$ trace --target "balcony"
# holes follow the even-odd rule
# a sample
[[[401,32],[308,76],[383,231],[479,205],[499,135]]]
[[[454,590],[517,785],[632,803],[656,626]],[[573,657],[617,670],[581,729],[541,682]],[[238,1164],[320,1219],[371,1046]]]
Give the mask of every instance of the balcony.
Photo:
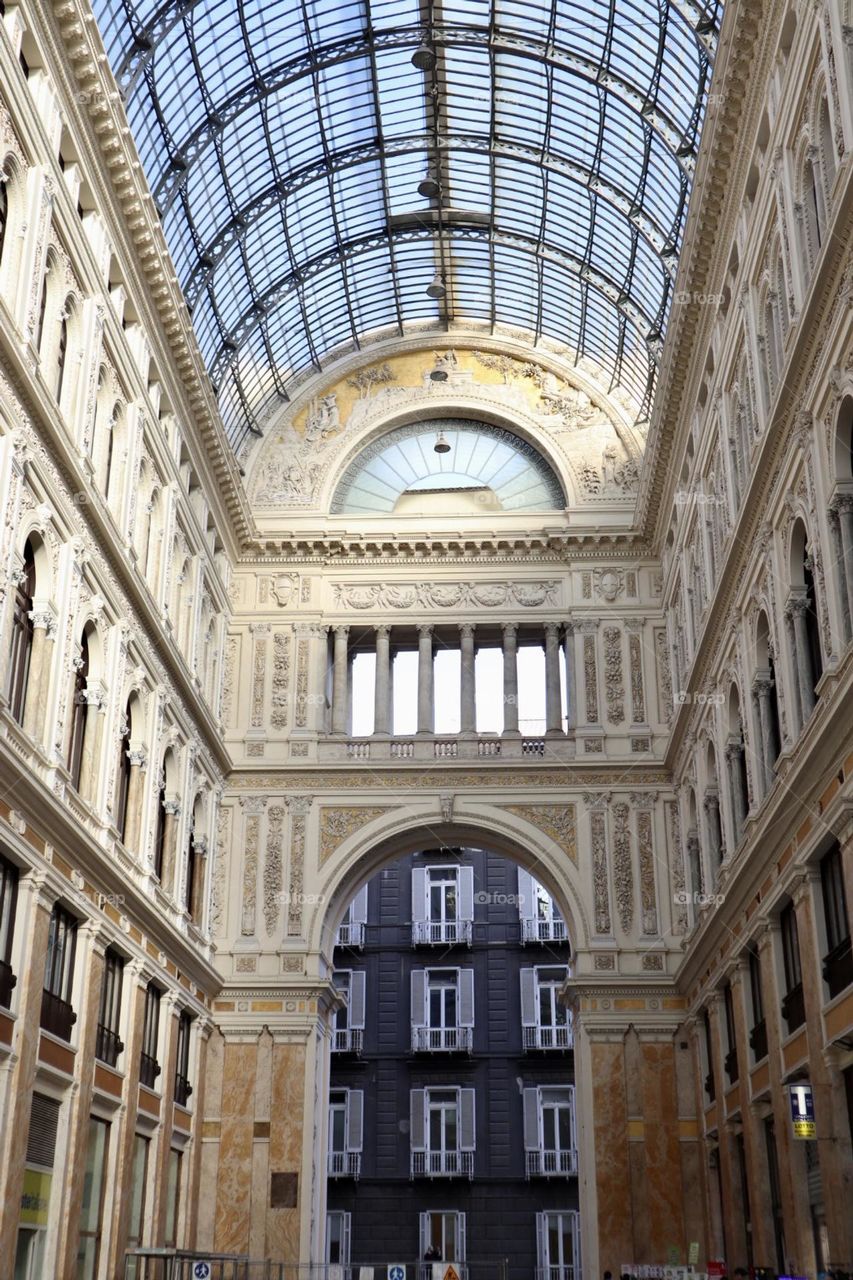
[[[521,943],[568,943],[566,924],[562,919],[545,920],[521,918]]]
[[[462,1177],[473,1178],[474,1158],[474,1151],[426,1151],[412,1151],[411,1164],[411,1177],[419,1176],[434,1177]]]
[[[175,1078],[175,1102],[182,1107],[187,1107],[189,1099],[193,1090],[188,1078],[178,1073]]]
[[[844,939],[823,958],[823,977],[828,987],[830,999],[836,996],[853,982],[853,950],[850,937]]]
[[[361,1153],[353,1151],[333,1151],[328,1152],[327,1172],[329,1177],[357,1179],[360,1175],[361,1161]]]
[[[793,987],[785,996],[781,1004],[781,1012],[786,1024],[788,1034],[792,1034],[805,1023],[805,1014],[804,995],[802,981]]]
[[[471,1053],[473,1046],[473,1029],[469,1027],[444,1027],[412,1026],[412,1051],[416,1053],[423,1052],[458,1052]]]
[[[116,1032],[103,1024],[99,1023],[97,1027],[95,1057],[114,1069],[119,1057],[125,1046]]]
[[[150,1089],[154,1089],[157,1078],[161,1072],[161,1068],[159,1063],[156,1058],[145,1052],[140,1053],[140,1083]]]
[[[574,1280],[574,1266],[566,1264],[559,1264],[541,1267],[537,1267],[535,1271],[535,1280]]]
[[[756,1063],[760,1061],[767,1056],[768,1050],[768,1046],[766,1020],[762,1018],[752,1029],[749,1034],[749,1043]]]
[[[340,924],[336,933],[335,946],[344,947],[363,948],[365,927],[363,922]]]
[[[526,1152],[526,1177],[569,1177],[577,1175],[577,1149],[567,1150],[542,1150]]]
[[[472,940],[473,921],[469,920],[448,920],[444,921],[414,921],[412,927],[412,945],[448,945],[463,944],[470,945]]]
[[[17,980],[10,965],[4,961],[0,961],[0,1007],[8,1009],[11,1005],[12,992],[16,984]]]
[[[76,1020],[76,1015],[70,1003],[57,996],[45,989],[43,993],[40,1022],[41,1028],[63,1040],[70,1041],[72,1028]]]
[[[318,738],[317,753],[319,762],[364,762],[379,763],[406,760],[421,762],[455,760],[480,762],[487,760],[502,762],[545,757],[554,760],[572,760],[576,753],[574,735],[546,738],[542,735],[505,738],[494,734],[484,734],[471,737],[428,735],[396,738],[380,737],[355,737],[329,734]]]
[[[523,1046],[525,1050],[565,1050],[573,1048],[573,1037],[571,1024],[556,1026],[526,1026],[522,1027],[523,1035]]]
[[[358,1054],[362,1053],[363,1033],[363,1028],[334,1028],[332,1042],[332,1052]]]
[[[732,1086],[737,1082],[739,1077],[738,1059],[736,1049],[732,1049],[727,1054],[724,1061],[724,1069]]]

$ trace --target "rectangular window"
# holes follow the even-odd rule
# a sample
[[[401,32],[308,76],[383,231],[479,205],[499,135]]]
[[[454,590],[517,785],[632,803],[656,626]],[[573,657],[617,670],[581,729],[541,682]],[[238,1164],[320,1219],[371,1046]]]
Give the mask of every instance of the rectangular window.
[[[767,1032],[764,1011],[760,959],[758,951],[753,946],[748,953],[750,993],[753,1019],[749,1039],[755,1062],[761,1061],[767,1054]]]
[[[560,943],[568,941],[566,926],[557,906],[548,891],[526,871],[518,868],[518,904],[522,943],[535,942],[553,942]]]
[[[578,1252],[579,1248],[579,1232],[578,1215],[576,1211],[546,1211],[537,1214],[538,1238],[537,1242],[538,1260],[537,1280],[574,1280],[575,1272],[580,1276]]]
[[[17,982],[12,969],[12,951],[17,904],[17,898],[19,874],[16,866],[0,855],[0,1006],[10,1008],[12,992]]]
[[[90,1117],[77,1258],[77,1280],[96,1280],[100,1258],[110,1125],[97,1117]]]
[[[332,1040],[332,1051],[340,1053],[360,1053],[362,1049],[365,1017],[365,997],[366,975],[364,971],[336,970],[333,974],[333,982],[344,998],[344,1004],[336,1012]]]
[[[525,1049],[569,1049],[573,1044],[571,1019],[566,1007],[560,1002],[559,993],[565,981],[567,972],[565,968],[546,968],[538,967],[520,970],[523,1043]]]
[[[146,988],[144,1009],[142,1047],[140,1057],[140,1082],[147,1087],[153,1089],[161,1070],[158,1057],[161,997],[161,992],[152,981]]]
[[[177,1235],[179,1223],[183,1153],[172,1147],[169,1152],[167,1175],[165,1238],[165,1248],[177,1249]]]
[[[190,1096],[193,1091],[189,1079],[192,1018],[188,1011],[182,1011],[179,1016],[178,1028],[175,1082],[175,1102],[186,1108]]]
[[[53,1172],[60,1106],[56,1100],[35,1092],[32,1100],[15,1260],[14,1280],[41,1280],[47,1274],[44,1261],[49,1220]]]
[[[368,886],[365,884],[350,904],[336,933],[335,945],[361,948],[364,944],[364,938],[368,906]]]
[[[103,981],[96,1041],[96,1057],[111,1067],[115,1067],[124,1046],[119,1036],[123,981],[124,959],[110,948],[105,955]]]
[[[466,1263],[466,1228],[465,1213],[447,1210],[437,1210],[420,1213],[420,1255],[425,1263],[438,1262]],[[431,1280],[432,1273],[427,1265],[423,1270],[426,1280]]]
[[[328,1173],[330,1177],[358,1177],[360,1173],[363,1129],[363,1094],[361,1090],[340,1089],[330,1092],[329,1119],[329,1144]]]
[[[474,1002],[474,978],[473,969],[445,969],[411,970],[411,1011],[413,1052],[450,1051],[471,1051],[473,1040]]]
[[[473,1167],[475,1140],[475,1111],[474,1088],[452,1088],[412,1089],[410,1101],[410,1134],[412,1158],[412,1175],[441,1176],[473,1176]]]
[[[445,944],[470,943],[472,937],[473,915],[473,867],[450,865],[412,868],[413,944]]]
[[[73,916],[57,904],[53,909],[50,920],[41,1015],[41,1028],[65,1040],[70,1040],[72,1027],[77,1018],[71,1004],[78,921]]]
[[[350,1213],[342,1211],[330,1211],[327,1215],[326,1248],[326,1263],[335,1265],[348,1266],[350,1262]]]
[[[837,995],[853,982],[853,956],[843,874],[842,854],[839,846],[836,842],[820,862],[822,895],[827,942],[827,951],[823,959],[823,977],[827,984],[830,998]]]
[[[724,1002],[728,1050],[724,1065],[731,1084],[737,1083],[738,1078],[738,1068],[736,1030],[732,987],[730,983],[726,983],[724,990]]]
[[[577,1173],[577,1157],[575,1133],[575,1103],[573,1086],[542,1086],[523,1089],[524,1135],[527,1176],[571,1176]]]
[[[150,1144],[150,1139],[140,1134],[135,1134],[132,1161],[130,1206],[128,1228],[128,1249],[140,1248],[143,1244]]]
[[[707,1008],[703,1010],[702,1018],[705,1058],[707,1069],[704,1086],[709,1103],[714,1103],[716,1095],[716,1089],[712,1043],[709,1013]]]
[[[797,922],[794,904],[790,902],[780,915],[783,963],[786,991],[782,1004],[782,1013],[789,1035],[805,1023],[805,1015]]]

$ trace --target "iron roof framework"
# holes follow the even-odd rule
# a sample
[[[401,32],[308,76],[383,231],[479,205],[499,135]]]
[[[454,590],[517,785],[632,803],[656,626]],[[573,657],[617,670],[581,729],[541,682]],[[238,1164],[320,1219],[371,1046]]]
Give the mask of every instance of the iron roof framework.
[[[648,414],[671,295],[720,15],[719,0],[138,0],[95,0],[94,7],[220,406],[226,430],[237,451],[288,395],[294,379],[377,332],[403,334],[414,326],[512,328],[536,343],[545,336],[592,360]],[[444,297],[431,299],[425,290],[437,272],[444,281]],[[417,187],[429,170],[440,193],[422,197]],[[426,70],[411,63],[417,48],[428,49]]]

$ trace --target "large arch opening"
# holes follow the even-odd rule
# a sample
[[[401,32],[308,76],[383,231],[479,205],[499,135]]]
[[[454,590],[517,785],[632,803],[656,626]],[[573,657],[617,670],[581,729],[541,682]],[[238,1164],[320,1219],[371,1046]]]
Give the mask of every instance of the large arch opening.
[[[316,1155],[318,1177],[325,1180],[321,1257],[326,1263],[355,1269],[399,1258],[417,1280],[431,1280],[433,1263],[453,1264],[460,1276],[473,1280],[502,1268],[508,1280],[520,1280],[535,1268],[576,1266],[580,1248],[577,1118],[572,1017],[559,998],[573,957],[575,895],[569,878],[510,836],[486,830],[476,822],[426,823],[379,840],[340,866],[318,922],[321,951],[343,1003],[332,1019],[323,1137]]]

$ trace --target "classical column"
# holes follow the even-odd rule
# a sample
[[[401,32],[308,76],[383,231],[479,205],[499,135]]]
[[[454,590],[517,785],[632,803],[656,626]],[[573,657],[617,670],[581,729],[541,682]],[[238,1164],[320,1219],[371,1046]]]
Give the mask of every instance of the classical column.
[[[204,926],[203,914],[204,910],[207,867],[207,841],[206,837],[201,836],[193,840],[194,858],[194,874],[190,899],[187,905],[190,916],[194,924],[200,929]]]
[[[685,843],[691,883],[690,887],[691,897],[693,901],[693,915],[695,919],[697,908],[702,904],[695,899],[704,895],[704,880],[702,867],[701,848],[698,832],[694,828],[687,832]]]
[[[513,623],[503,625],[503,701],[504,705],[503,730],[504,735],[517,735],[519,731],[517,653],[517,625]]]
[[[707,826],[710,844],[710,849],[714,870],[718,868],[722,860],[722,833],[719,802],[718,794],[714,791],[707,791],[703,803],[705,809]]]
[[[52,649],[50,643],[55,635],[55,619],[51,610],[36,605],[29,615],[33,626],[33,633],[22,727],[25,733],[35,740],[41,742],[44,730],[44,719],[49,690]]]
[[[569,620],[565,625],[564,640],[565,673],[566,681],[566,724],[568,732],[576,727],[576,710],[575,703],[576,693],[574,647],[574,624]]]
[[[773,688],[773,682],[768,676],[760,675],[753,680],[752,691],[758,709],[761,738],[761,758],[764,780],[764,794],[768,792],[773,785],[774,777],[773,732],[770,700]]]
[[[461,733],[470,736],[476,733],[475,651],[474,642],[475,628],[473,624],[461,624],[460,629],[461,660],[460,668],[461,694],[460,698],[461,714],[460,725]]]
[[[805,616],[809,606],[806,596],[797,596],[789,601],[786,610],[793,620],[794,662],[798,684],[803,727],[808,720],[815,706],[815,696],[812,680],[812,666]]]
[[[562,714],[560,694],[559,659],[559,624],[548,622],[545,626],[545,663],[546,685],[546,733],[552,736],[562,734]]]
[[[837,571],[836,575],[842,607],[845,639],[849,641],[853,632],[853,494],[835,494],[829,505],[829,522]]]
[[[735,830],[735,843],[739,842],[742,832],[747,813],[747,799],[744,789],[744,781],[741,766],[741,759],[744,749],[742,741],[737,740],[729,742],[725,749],[725,756],[729,770]]]
[[[347,731],[348,693],[348,626],[335,626],[334,631],[333,669],[332,720],[332,733],[344,735]]]
[[[430,734],[434,732],[434,686],[433,663],[433,626],[429,624],[418,625],[418,651],[419,655],[418,678],[417,733],[422,734]]]
[[[125,848],[134,853],[140,853],[140,839],[145,778],[147,766],[147,755],[143,748],[133,748],[128,752],[129,768],[124,842]]]
[[[177,836],[178,818],[180,814],[180,804],[177,798],[171,797],[163,801],[164,818],[163,823],[163,844],[162,861],[159,878],[162,890],[169,896],[173,896],[175,891]]]
[[[375,628],[376,642],[375,695],[374,704],[374,735],[389,736],[391,732],[391,671],[390,640],[391,626],[383,624]]]
[[[102,686],[87,686],[85,694],[88,710],[82,747],[79,790],[82,797],[93,805],[97,803],[98,771],[105,721],[106,699],[105,692]]]

